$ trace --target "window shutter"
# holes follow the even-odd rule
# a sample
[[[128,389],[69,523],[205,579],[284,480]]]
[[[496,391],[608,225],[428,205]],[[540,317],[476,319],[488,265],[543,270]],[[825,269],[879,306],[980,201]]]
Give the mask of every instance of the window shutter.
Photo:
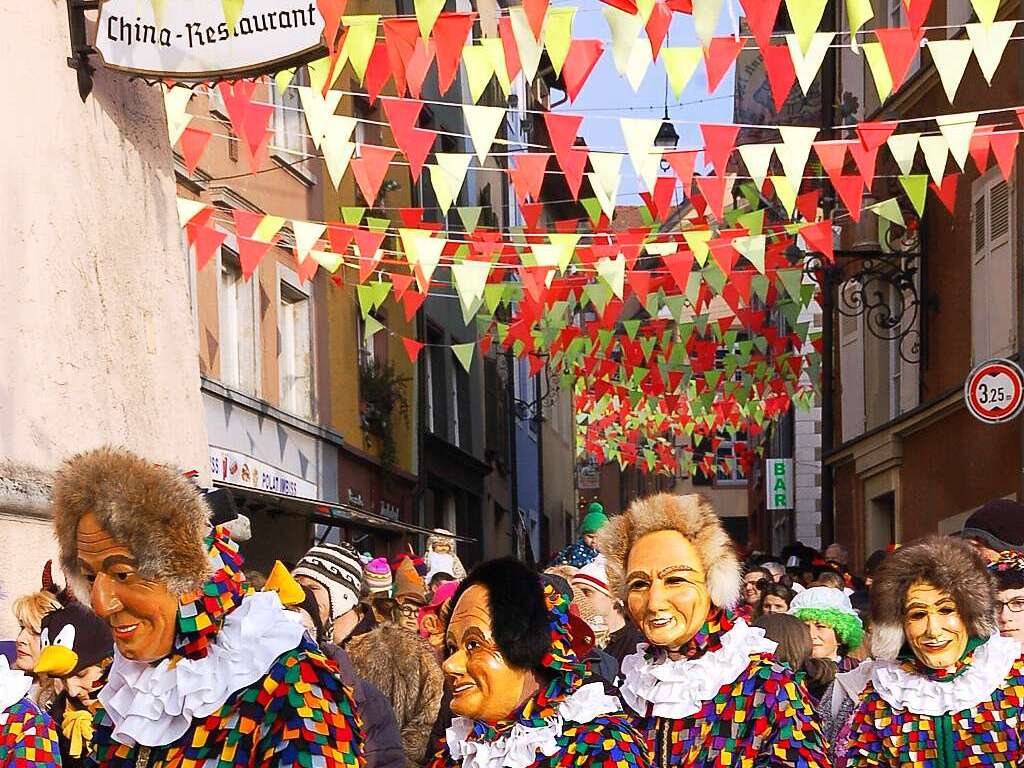
[[[988,261],[989,295],[988,299],[990,351],[993,356],[1005,356],[1013,353],[1016,345],[1015,298],[1015,273],[1012,244],[1012,198],[1010,186],[1000,176],[988,189]]]
[[[971,304],[971,333],[973,362],[977,363],[990,357],[988,314],[988,273],[987,180],[988,176],[975,180],[972,191],[972,213]]]
[[[839,312],[838,318],[840,349],[840,368],[842,441],[846,442],[864,433],[866,416],[865,407],[864,345],[863,334],[863,320],[862,316],[848,317]],[[853,281],[849,281],[840,286],[840,306],[849,306],[851,302],[847,300],[858,287]]]

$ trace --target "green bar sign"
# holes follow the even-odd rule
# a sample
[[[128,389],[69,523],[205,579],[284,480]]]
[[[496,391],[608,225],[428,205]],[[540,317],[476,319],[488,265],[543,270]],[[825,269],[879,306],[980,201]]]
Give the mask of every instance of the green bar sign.
[[[793,492],[793,459],[766,459],[766,478],[767,510],[779,510],[792,509],[794,505]]]

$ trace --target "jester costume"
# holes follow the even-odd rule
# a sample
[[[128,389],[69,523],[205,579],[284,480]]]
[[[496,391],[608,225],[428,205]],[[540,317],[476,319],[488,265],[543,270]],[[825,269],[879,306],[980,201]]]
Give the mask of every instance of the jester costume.
[[[19,670],[10,670],[6,657],[0,655],[0,765],[4,768],[60,768],[61,764],[57,733],[53,720],[26,697],[32,684],[32,679]]]
[[[946,537],[930,537],[890,554],[876,572],[871,601],[873,662],[869,679],[852,720],[847,751],[848,766],[924,766],[930,768],[1020,765],[1024,759],[1024,725],[1024,668],[1019,641],[998,635],[995,622],[996,610],[994,585],[979,554],[967,543]],[[950,599],[956,607],[955,614],[947,611],[928,621],[942,626],[925,634],[908,634],[905,628],[913,616],[907,611],[910,589],[923,587],[939,594],[947,606]],[[932,632],[941,639],[950,636],[948,627],[959,627],[966,641],[961,657],[950,663],[935,658],[929,666],[914,645]],[[926,613],[928,608],[918,596],[915,611]]]
[[[550,623],[551,647],[542,664],[552,675],[550,682],[505,720],[491,724],[456,716],[440,742],[438,752],[428,768],[562,768],[568,766],[593,766],[600,768],[649,768],[650,758],[642,735],[633,728],[623,711],[619,699],[607,693],[603,682],[586,682],[587,669],[572,649],[568,597],[549,583],[544,588]]]
[[[207,540],[210,558],[219,566],[201,590],[181,598],[173,655],[154,665],[126,660],[116,649],[108,681],[99,696],[102,705],[94,721],[95,760],[104,768],[164,768],[228,768],[232,766],[271,766],[282,768],[320,766],[327,768],[362,766],[362,734],[350,692],[342,686],[335,667],[306,636],[295,615],[284,610],[276,593],[253,593],[244,587],[241,556],[221,529]]]
[[[876,662],[859,708],[854,717],[848,751],[848,766],[923,766],[927,768],[953,768],[973,766],[1017,765],[1024,755],[1021,720],[1024,716],[1024,664],[1017,641],[996,635],[983,642],[976,640],[970,642],[967,653],[953,669],[936,670],[926,667],[911,654],[904,654],[895,662]]]
[[[766,639],[762,630],[751,627],[725,610],[713,608],[704,625],[682,650],[679,660],[668,659],[665,651],[640,643],[636,654],[627,657],[622,664],[623,679],[620,690],[624,701],[637,713],[648,738],[657,766],[828,766],[824,743],[807,691],[789,668],[774,659],[775,643]]]

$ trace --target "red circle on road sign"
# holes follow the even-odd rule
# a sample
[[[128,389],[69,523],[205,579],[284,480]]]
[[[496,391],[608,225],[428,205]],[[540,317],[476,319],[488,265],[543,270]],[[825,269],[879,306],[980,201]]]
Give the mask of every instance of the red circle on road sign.
[[[1021,411],[1024,404],[1024,372],[1017,364],[1005,359],[995,359],[984,362],[973,369],[965,382],[964,393],[966,403],[971,413],[978,419],[986,423],[1000,423],[1015,418]]]

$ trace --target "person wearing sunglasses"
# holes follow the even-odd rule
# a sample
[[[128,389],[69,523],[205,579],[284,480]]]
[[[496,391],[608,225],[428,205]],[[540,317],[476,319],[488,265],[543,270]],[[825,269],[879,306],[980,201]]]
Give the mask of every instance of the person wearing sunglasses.
[[[988,567],[995,580],[997,593],[996,603],[1000,634],[1015,639],[1024,646],[1024,553],[1016,551],[1004,551]]]

